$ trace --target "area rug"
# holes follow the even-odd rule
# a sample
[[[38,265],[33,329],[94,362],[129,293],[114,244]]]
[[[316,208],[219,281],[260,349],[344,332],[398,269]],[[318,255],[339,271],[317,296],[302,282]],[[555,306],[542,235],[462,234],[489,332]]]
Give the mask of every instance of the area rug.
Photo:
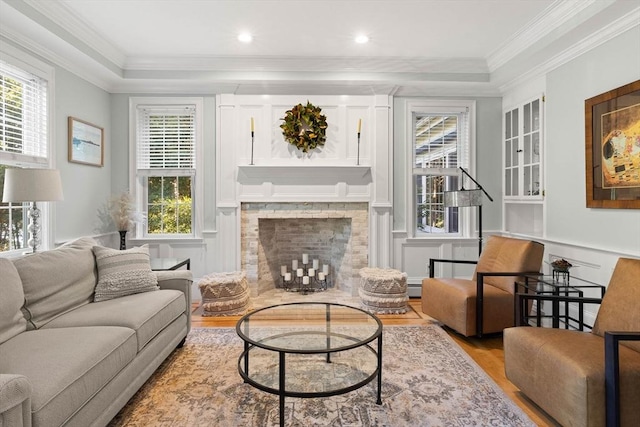
[[[347,394],[324,398],[286,398],[285,425],[298,427],[319,426],[343,427],[376,426],[535,426],[529,419],[464,351],[437,325],[422,326],[385,326],[383,338],[382,405],[376,405],[376,381]],[[111,422],[110,427],[123,426],[242,426],[259,427],[279,425],[278,397],[256,389],[242,381],[237,370],[237,360],[244,346],[233,328],[196,328],[191,331],[184,347],[174,352]]]

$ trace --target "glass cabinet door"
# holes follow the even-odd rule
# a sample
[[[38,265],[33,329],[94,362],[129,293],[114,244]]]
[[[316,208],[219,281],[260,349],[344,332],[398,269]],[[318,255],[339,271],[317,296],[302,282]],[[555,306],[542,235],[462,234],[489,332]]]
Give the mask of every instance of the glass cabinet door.
[[[504,196],[508,198],[541,198],[542,188],[542,169],[541,165],[542,153],[542,96],[504,113]]]

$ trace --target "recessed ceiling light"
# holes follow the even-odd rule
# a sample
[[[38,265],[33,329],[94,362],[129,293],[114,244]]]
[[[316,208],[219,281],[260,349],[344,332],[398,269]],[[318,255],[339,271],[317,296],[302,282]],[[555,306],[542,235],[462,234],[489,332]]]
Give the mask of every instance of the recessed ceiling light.
[[[369,41],[369,37],[367,35],[361,34],[362,35],[357,35],[355,38],[355,42],[359,44],[364,44],[368,42]]]
[[[238,40],[244,43],[249,43],[252,41],[253,37],[250,33],[242,33],[238,35]]]

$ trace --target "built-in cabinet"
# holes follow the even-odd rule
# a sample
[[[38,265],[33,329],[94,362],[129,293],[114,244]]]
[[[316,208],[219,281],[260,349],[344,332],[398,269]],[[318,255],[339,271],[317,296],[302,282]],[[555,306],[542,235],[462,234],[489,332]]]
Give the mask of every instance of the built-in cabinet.
[[[506,110],[503,115],[503,179],[504,227],[505,231],[518,234],[543,236],[544,190],[543,146],[544,128],[544,96],[541,95],[517,106]]]

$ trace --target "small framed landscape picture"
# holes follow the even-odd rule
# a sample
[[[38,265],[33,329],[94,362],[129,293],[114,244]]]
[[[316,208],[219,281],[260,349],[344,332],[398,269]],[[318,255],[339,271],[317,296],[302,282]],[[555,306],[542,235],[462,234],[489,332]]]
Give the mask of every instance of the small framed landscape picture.
[[[104,165],[104,129],[95,125],[73,117],[68,117],[68,160],[72,162],[101,167]]]

